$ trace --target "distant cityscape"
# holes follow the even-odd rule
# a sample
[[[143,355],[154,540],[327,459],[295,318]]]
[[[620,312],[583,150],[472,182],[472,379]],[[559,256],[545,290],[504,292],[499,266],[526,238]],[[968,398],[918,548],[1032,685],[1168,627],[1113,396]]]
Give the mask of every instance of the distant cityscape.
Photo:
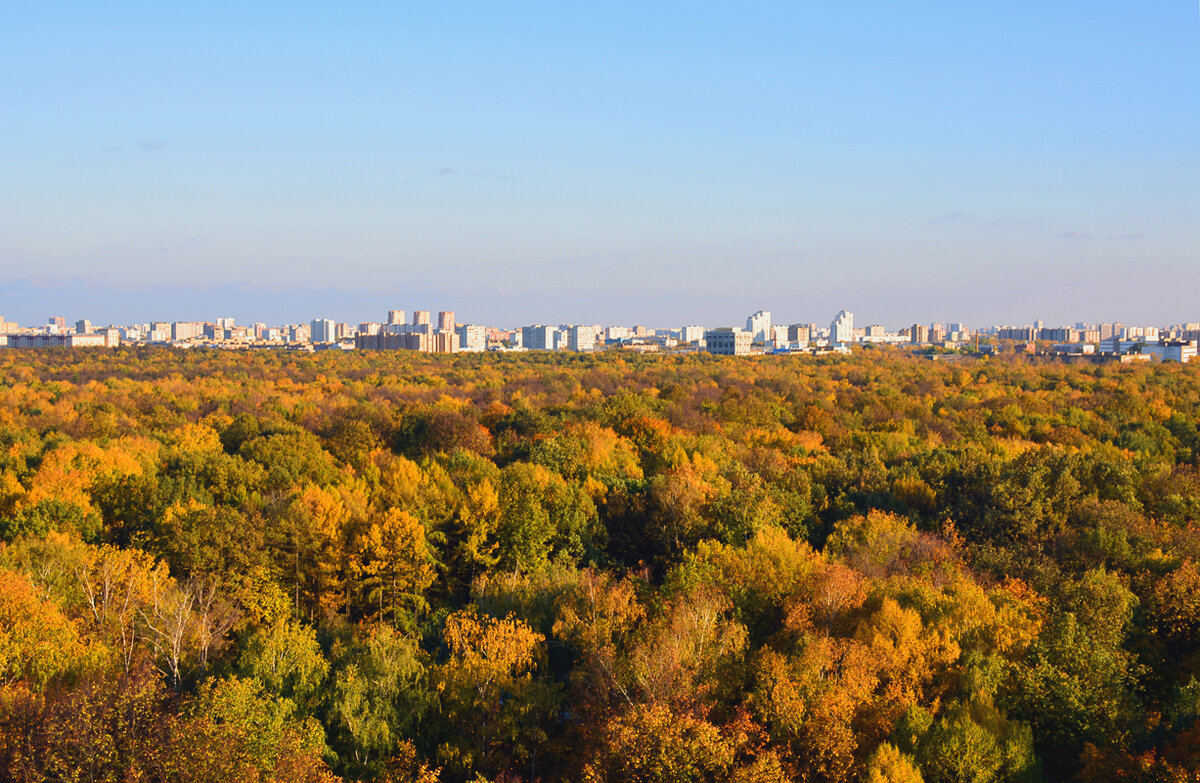
[[[1048,327],[1041,321],[1024,325],[995,325],[974,330],[962,323],[918,323],[893,331],[879,324],[856,327],[853,313],[841,309],[826,328],[815,323],[774,324],[771,311],[761,310],[748,316],[744,327],[689,325],[667,328],[589,324],[529,325],[511,328],[459,322],[454,311],[417,311],[389,310],[384,320],[352,324],[319,317],[307,323],[237,325],[234,318],[217,318],[212,321],[156,321],[134,324],[98,326],[83,318],[70,325],[65,317],[53,316],[45,324],[23,327],[0,316],[0,348],[107,348],[154,345],[184,348],[319,350],[401,350],[440,354],[491,351],[556,351],[589,352],[607,348],[637,352],[707,352],[719,355],[850,353],[857,345],[908,345],[934,354],[950,352],[993,353],[1003,351],[1044,354],[1100,361],[1191,361],[1200,345],[1200,322],[1166,326],[1130,325],[1119,322]]]

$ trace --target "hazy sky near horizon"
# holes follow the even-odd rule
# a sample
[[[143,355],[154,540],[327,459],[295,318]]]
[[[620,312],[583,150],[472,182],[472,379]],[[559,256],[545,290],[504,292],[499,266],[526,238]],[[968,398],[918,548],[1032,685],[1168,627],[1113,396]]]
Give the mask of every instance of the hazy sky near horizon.
[[[39,324],[51,313],[101,322],[234,315],[240,320],[381,319],[385,308],[458,310],[460,320],[488,323],[738,323],[752,310],[769,308],[779,321],[827,321],[844,306],[862,323],[958,320],[982,324],[1116,320],[1161,323],[1200,319],[1200,23],[1196,2],[882,2],[606,3],[516,2],[68,3],[11,3],[0,36],[0,316]]]

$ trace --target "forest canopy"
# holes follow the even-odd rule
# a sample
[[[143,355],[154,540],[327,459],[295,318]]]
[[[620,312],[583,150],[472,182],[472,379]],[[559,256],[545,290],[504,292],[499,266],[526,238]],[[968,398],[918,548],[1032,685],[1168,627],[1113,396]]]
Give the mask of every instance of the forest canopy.
[[[833,358],[622,355],[215,352],[133,349],[0,352],[0,779],[19,781],[705,781],[885,781],[1200,780],[1200,368],[1188,365],[1067,365],[1014,356],[940,363],[882,347]]]

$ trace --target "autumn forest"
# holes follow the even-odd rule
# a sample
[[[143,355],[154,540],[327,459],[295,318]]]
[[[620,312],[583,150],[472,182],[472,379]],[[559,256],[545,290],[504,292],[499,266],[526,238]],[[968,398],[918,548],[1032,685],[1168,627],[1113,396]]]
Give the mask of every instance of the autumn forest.
[[[1200,366],[1077,366],[1012,356],[941,362],[882,347],[834,358],[593,355],[225,352],[131,349],[0,352],[0,781],[516,783],[803,782],[1200,781]]]

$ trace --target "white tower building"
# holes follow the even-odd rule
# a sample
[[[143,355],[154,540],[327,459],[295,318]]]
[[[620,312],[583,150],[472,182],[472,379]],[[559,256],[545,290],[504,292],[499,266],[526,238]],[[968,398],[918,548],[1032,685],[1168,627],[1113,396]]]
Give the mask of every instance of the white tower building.
[[[750,333],[754,342],[766,342],[772,339],[773,335],[771,327],[771,314],[769,311],[761,310],[747,317],[746,326],[746,331]]]
[[[830,326],[830,336],[829,340],[831,345],[840,345],[852,343],[854,339],[853,314],[843,309],[835,317]]]

